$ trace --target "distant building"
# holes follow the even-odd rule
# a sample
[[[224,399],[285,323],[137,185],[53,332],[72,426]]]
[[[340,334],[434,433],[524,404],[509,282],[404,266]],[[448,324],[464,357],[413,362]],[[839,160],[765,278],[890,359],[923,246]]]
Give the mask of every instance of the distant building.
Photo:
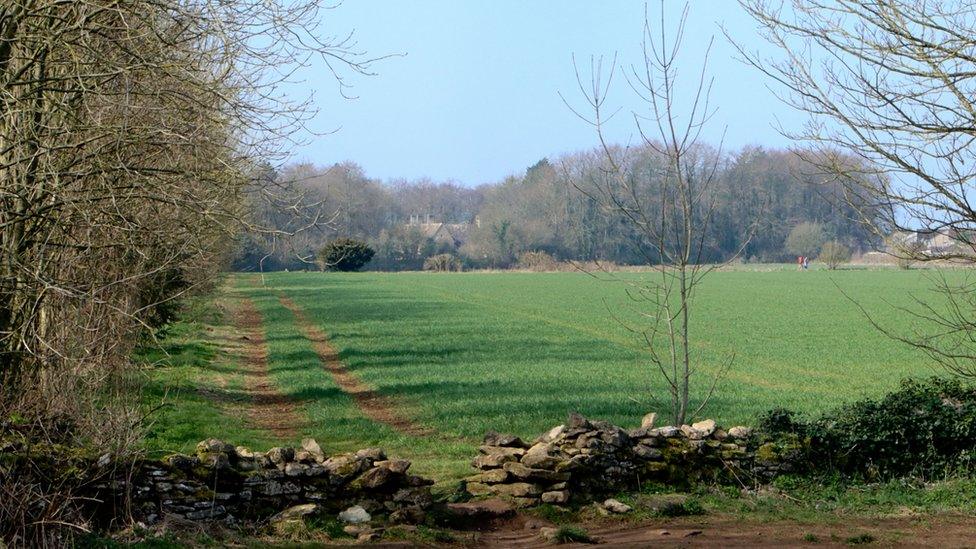
[[[471,224],[451,224],[432,221],[431,216],[428,214],[423,217],[416,215],[411,216],[408,225],[418,227],[426,237],[432,241],[439,247],[449,248],[456,250],[463,246],[467,240],[469,231]]]
[[[888,237],[888,252],[899,254],[910,253],[936,257],[950,253],[959,247],[961,242],[965,242],[964,234],[953,230],[940,230],[942,231],[922,232],[898,231]]]

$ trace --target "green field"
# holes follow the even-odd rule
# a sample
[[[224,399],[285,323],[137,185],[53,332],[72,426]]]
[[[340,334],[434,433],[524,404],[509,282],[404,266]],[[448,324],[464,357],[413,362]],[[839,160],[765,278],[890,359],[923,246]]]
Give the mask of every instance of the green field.
[[[424,459],[421,470],[444,478],[463,474],[482,433],[491,429],[531,437],[560,422],[572,411],[633,427],[647,411],[666,411],[666,393],[637,338],[612,318],[628,302],[621,282],[597,280],[583,273],[399,273],[278,273],[267,276],[264,287],[256,275],[232,275],[223,293],[228,299],[251,299],[264,314],[271,375],[281,391],[299,401],[309,423],[302,432],[316,437],[326,450],[345,450],[376,444],[407,457]],[[910,304],[913,295],[927,298],[933,272],[884,270],[810,271],[783,269],[716,272],[702,286],[694,304],[693,333],[701,367],[696,386],[705,388],[712,372],[734,352],[735,360],[703,415],[727,425],[751,422],[759,412],[782,405],[811,415],[862,396],[880,395],[906,376],[924,377],[941,371],[920,354],[874,330],[845,292],[892,329],[911,331],[909,318],[893,307]],[[439,434],[424,438],[400,434],[363,416],[352,398],[342,392],[302,334],[291,312],[278,301],[281,294],[290,297],[329,337],[347,368],[379,393],[391,397],[403,414]],[[163,449],[183,449],[213,421],[213,412],[178,413],[178,406],[160,412],[153,445]],[[209,384],[207,364],[190,367],[176,360],[154,371],[154,394],[191,399],[199,407],[204,399],[186,387]],[[270,442],[232,417],[227,422],[244,443],[265,447]],[[946,276],[961,279],[965,271],[951,271]],[[190,430],[186,423],[204,423]]]

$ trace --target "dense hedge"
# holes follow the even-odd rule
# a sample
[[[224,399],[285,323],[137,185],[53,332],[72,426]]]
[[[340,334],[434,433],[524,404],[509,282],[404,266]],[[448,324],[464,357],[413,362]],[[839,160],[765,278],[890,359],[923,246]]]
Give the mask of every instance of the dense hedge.
[[[904,380],[897,390],[877,399],[865,399],[839,408],[815,420],[806,421],[785,409],[770,410],[759,419],[758,429],[763,436],[775,438],[786,434],[801,436],[808,441],[807,465],[813,472],[830,472],[867,478],[909,476],[931,478],[951,474],[972,472],[976,450],[976,388],[955,379],[933,378],[926,380]]]

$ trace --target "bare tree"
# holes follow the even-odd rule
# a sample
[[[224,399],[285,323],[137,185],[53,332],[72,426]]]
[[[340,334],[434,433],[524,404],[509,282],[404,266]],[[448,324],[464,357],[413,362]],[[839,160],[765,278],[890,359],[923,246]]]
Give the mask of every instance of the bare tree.
[[[699,413],[707,403],[721,374],[732,364],[731,356],[714,370],[710,384],[693,399],[693,379],[703,367],[701,353],[694,350],[692,304],[700,283],[716,266],[703,263],[717,198],[712,188],[722,160],[721,152],[701,143],[702,134],[714,112],[708,100],[713,80],[707,74],[708,54],[697,73],[685,112],[678,107],[678,59],[689,9],[685,6],[674,36],[669,35],[662,0],[658,28],[653,28],[645,6],[641,62],[622,73],[647,110],[631,114],[642,142],[639,147],[621,147],[610,145],[604,129],[612,114],[606,112],[607,93],[618,70],[615,57],[604,75],[604,59],[591,59],[589,82],[585,83],[577,64],[577,79],[589,113],[570,107],[579,117],[595,129],[606,164],[601,175],[578,187],[581,192],[599,201],[608,213],[619,215],[638,233],[637,248],[646,263],[655,267],[655,275],[636,279],[617,278],[628,284],[627,292],[642,323],[622,323],[643,339],[649,358],[666,383],[673,422],[682,424]]]
[[[793,0],[789,2],[762,0],[739,0],[780,55],[770,57],[738,47],[743,58],[774,80],[784,102],[812,116],[804,129],[786,135],[811,143],[815,152],[806,156],[826,173],[845,181],[847,192],[877,206],[882,219],[863,218],[880,236],[904,240],[906,235],[936,235],[947,244],[940,246],[896,245],[890,250],[906,262],[972,262],[976,255],[976,210],[973,205],[973,186],[976,175],[976,24],[972,2],[934,2],[922,0]],[[917,299],[917,307],[901,309],[925,326],[910,337],[885,330],[890,335],[922,349],[952,372],[976,377],[976,311],[971,282],[952,282],[939,275],[935,285],[948,304],[944,307]],[[858,170],[849,162],[838,162],[839,151],[848,151],[865,161]]]
[[[351,38],[323,36],[320,15],[325,6],[314,0],[183,1],[179,0],[8,0],[0,5],[0,417],[24,417],[39,429],[18,435],[31,444],[37,436],[57,436],[59,442],[125,452],[137,436],[141,416],[137,406],[115,408],[114,395],[136,392],[112,390],[113,382],[134,377],[129,351],[165,304],[214,279],[234,235],[254,225],[249,208],[255,199],[285,199],[279,188],[252,176],[260,162],[278,160],[314,111],[306,101],[289,101],[276,90],[312,56],[319,56],[334,70],[342,93],[349,88],[342,75],[369,71],[369,59],[358,52]],[[69,485],[58,495],[17,493],[17,474],[0,473],[0,537],[43,546],[73,520]],[[50,429],[68,419],[74,429]],[[11,427],[3,420],[0,435]]]
[[[835,240],[831,240],[823,244],[819,254],[818,259],[824,263],[829,270],[836,270],[840,265],[849,261],[851,257],[851,252],[849,248],[843,244]]]

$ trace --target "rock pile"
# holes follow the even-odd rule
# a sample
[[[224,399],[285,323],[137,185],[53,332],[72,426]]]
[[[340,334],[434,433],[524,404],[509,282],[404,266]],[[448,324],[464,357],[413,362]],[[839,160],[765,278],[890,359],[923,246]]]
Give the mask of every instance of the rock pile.
[[[649,413],[639,429],[625,430],[607,422],[589,420],[578,414],[571,414],[567,423],[555,427],[529,444],[514,436],[489,433],[472,464],[479,472],[466,479],[466,490],[474,496],[493,495],[507,497],[520,506],[531,506],[543,503],[559,504],[596,501],[602,496],[626,489],[638,489],[641,482],[653,481],[683,487],[702,481],[726,481],[758,478],[766,480],[790,467],[782,448],[767,444],[757,448],[748,428],[737,427],[724,431],[710,419],[689,425],[654,428],[654,415]]]
[[[262,521],[278,513],[278,517],[327,512],[333,514],[353,508],[357,517],[384,514],[392,522],[420,522],[432,501],[429,488],[433,481],[407,473],[411,462],[400,459],[388,459],[381,449],[365,449],[354,453],[326,456],[313,439],[303,440],[302,448],[276,447],[262,453],[214,439],[199,442],[195,455],[173,455],[161,461],[141,463],[133,481],[133,508],[137,519],[151,525],[167,516],[193,520],[220,520],[228,523]]]

